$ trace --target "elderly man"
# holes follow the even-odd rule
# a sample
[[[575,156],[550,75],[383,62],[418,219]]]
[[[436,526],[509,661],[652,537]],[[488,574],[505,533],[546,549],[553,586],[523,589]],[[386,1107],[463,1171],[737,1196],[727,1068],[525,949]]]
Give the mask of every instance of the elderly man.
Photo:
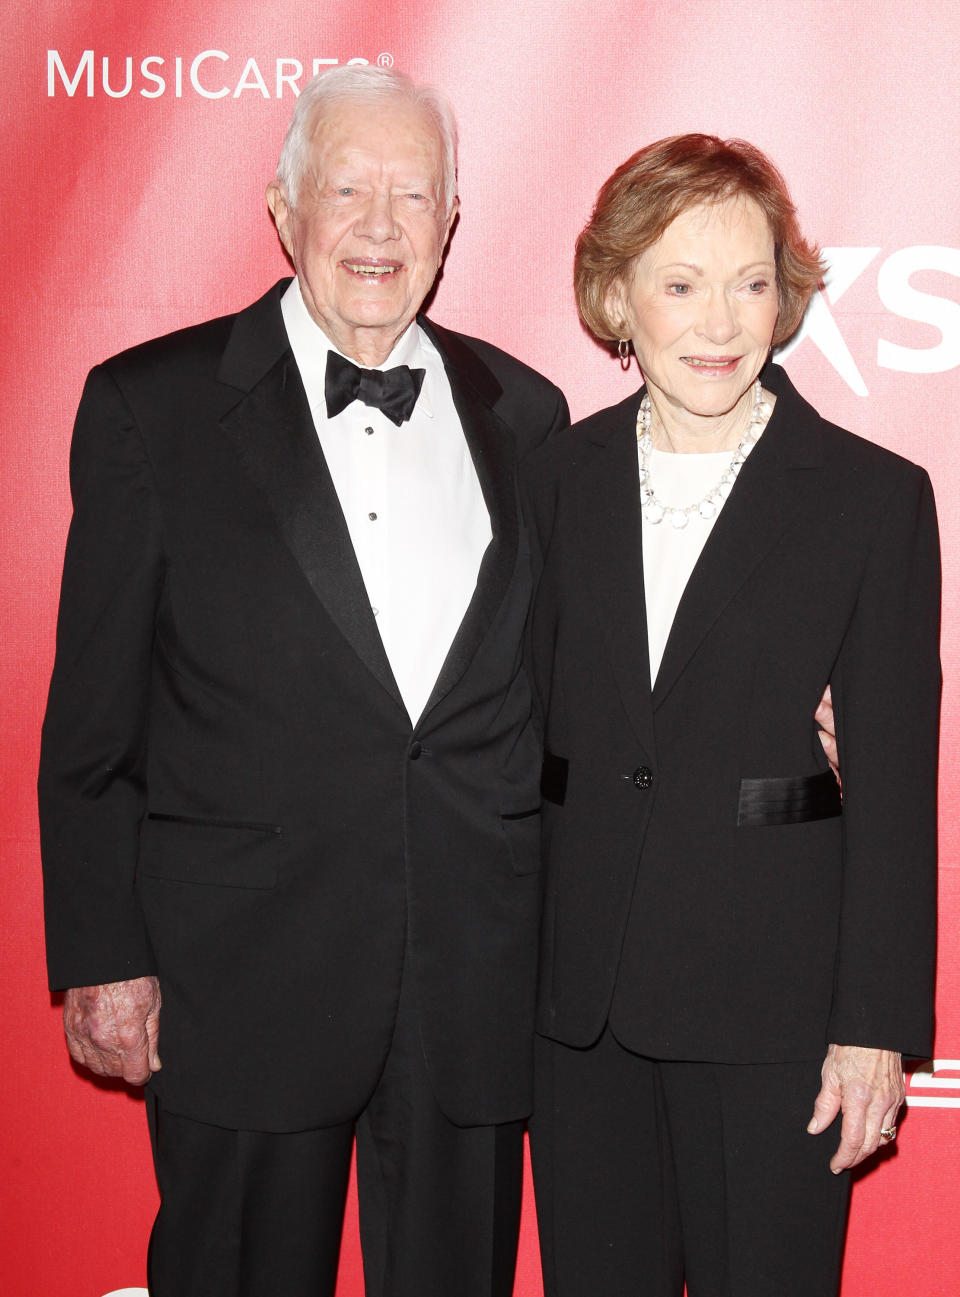
[[[51,986],[67,989],[64,1022],[72,1057],[99,1073],[146,1081],[161,1205],[150,1248],[153,1297],[312,1297],[333,1292],[352,1141],[356,1137],[367,1293],[449,1297],[510,1293],[519,1202],[523,1118],[528,1114],[537,914],[538,752],[519,645],[531,586],[528,546],[517,508],[516,461],[568,417],[561,392],[502,351],[416,318],[438,270],[457,210],[454,120],[440,97],[378,68],[341,68],[313,80],[300,96],[267,201],[296,273],[244,311],[144,344],[93,369],[78,412],[72,456],[73,516],[66,557],[56,660],[44,733],[40,791]]]

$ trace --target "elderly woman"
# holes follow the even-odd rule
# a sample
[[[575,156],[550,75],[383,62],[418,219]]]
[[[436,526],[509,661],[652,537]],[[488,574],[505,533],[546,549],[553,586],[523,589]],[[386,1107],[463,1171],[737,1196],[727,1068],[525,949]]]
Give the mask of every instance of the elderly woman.
[[[920,468],[823,420],[768,356],[796,328],[822,267],[802,235],[781,175],[758,150],[740,141],[686,134],[639,151],[606,182],[577,248],[575,277],[580,314],[591,331],[640,365],[642,390],[559,436],[532,458],[526,491],[542,571],[531,623],[531,655],[545,726],[544,800],[545,900],[533,1151],[547,1293],[568,1297],[679,1297],[685,1280],[691,1297],[825,1297],[837,1289],[852,1167],[893,1139],[903,1092],[901,1053],[929,1054],[934,943],[939,571],[936,519],[929,479]],[[819,741],[813,715],[826,685],[832,685],[843,785],[843,802]]]

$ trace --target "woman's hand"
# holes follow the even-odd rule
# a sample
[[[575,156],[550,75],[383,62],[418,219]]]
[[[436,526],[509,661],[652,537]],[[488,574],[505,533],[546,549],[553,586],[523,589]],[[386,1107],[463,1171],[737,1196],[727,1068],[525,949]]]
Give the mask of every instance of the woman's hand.
[[[842,788],[836,739],[836,732],[831,690],[828,684],[813,717],[820,727],[819,737],[828,761],[839,786]]]
[[[881,1138],[881,1132],[895,1130],[897,1113],[905,1098],[901,1054],[886,1050],[830,1044],[822,1069],[822,1087],[815,1100],[813,1116],[807,1128],[809,1133],[816,1134],[826,1129],[842,1110],[841,1140],[829,1167],[835,1174],[853,1167],[874,1153],[881,1143],[893,1138],[890,1134]]]

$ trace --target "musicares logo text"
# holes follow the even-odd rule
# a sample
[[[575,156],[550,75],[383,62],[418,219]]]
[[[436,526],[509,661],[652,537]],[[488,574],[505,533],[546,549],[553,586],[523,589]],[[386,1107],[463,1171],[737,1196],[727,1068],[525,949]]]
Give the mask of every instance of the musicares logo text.
[[[316,57],[307,61],[290,57],[278,57],[268,61],[248,56],[237,74],[238,61],[222,50],[206,49],[192,57],[148,55],[137,60],[131,56],[112,59],[105,54],[98,60],[93,49],[85,49],[71,71],[58,50],[47,49],[47,97],[52,98],[64,94],[72,99],[81,89],[85,98],[92,98],[101,93],[112,99],[121,99],[135,93],[149,100],[168,95],[181,99],[188,93],[211,101],[227,97],[239,98],[246,91],[258,92],[263,99],[297,97],[302,82],[326,68],[339,65],[342,60],[336,57]],[[384,67],[393,67],[393,55],[383,52],[372,61]],[[367,65],[371,60],[361,57],[352,57],[342,62]]]

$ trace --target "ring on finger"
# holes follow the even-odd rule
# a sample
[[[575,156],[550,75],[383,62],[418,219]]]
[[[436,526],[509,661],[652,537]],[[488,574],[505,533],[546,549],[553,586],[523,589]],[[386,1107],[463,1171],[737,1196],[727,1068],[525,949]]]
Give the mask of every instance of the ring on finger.
[[[894,1125],[880,1130],[880,1138],[885,1141],[889,1142],[895,1139],[897,1132],[897,1127]]]

